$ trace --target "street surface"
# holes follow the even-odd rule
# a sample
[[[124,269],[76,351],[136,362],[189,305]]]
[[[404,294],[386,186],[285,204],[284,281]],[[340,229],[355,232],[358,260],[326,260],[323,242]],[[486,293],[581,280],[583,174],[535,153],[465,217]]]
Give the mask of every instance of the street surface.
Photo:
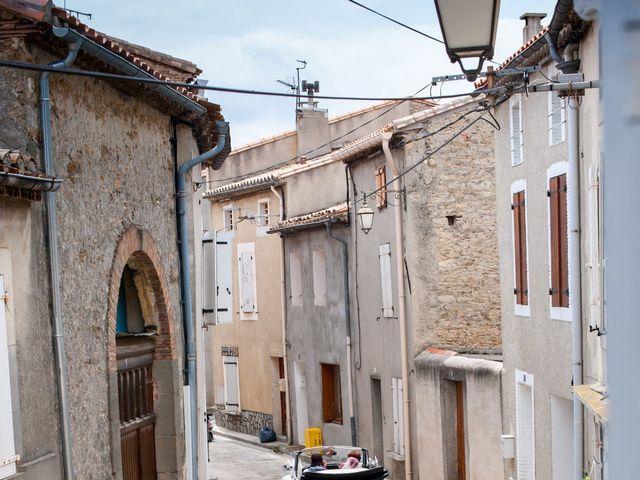
[[[214,442],[209,444],[210,454],[209,471],[209,480],[215,479],[220,480],[280,480],[286,473],[282,466],[288,463],[288,456],[275,453],[270,450],[227,438],[216,434]]]

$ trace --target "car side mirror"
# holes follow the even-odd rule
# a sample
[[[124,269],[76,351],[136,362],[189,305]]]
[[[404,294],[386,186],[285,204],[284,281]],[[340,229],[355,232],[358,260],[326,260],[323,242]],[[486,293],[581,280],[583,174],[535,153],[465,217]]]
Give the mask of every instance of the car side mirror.
[[[288,471],[292,470],[292,466],[289,464],[284,464],[283,466],[283,470]]]

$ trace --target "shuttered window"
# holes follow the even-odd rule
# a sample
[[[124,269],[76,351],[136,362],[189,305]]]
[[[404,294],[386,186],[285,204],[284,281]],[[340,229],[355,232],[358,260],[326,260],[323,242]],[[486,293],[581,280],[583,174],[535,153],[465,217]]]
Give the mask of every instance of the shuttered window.
[[[255,247],[254,243],[243,243],[238,245],[238,271],[240,295],[240,308],[241,314],[252,314],[257,312],[256,289],[255,254]],[[246,318],[241,315],[241,319]]]
[[[535,480],[535,458],[534,411],[533,382],[533,375],[516,370],[516,438],[517,460],[517,476],[518,480]]]
[[[217,324],[228,324],[232,322],[232,258],[231,241],[220,235],[216,238],[215,251],[216,303],[215,307]]]
[[[333,423],[342,424],[342,401],[341,394],[340,371],[339,365],[327,364],[321,364],[322,389],[323,409],[323,418],[325,423]]]
[[[326,305],[327,282],[326,281],[326,269],[325,250],[314,250],[312,256],[314,301],[314,305],[318,306],[322,306]]]
[[[564,100],[558,96],[557,92],[550,91],[548,95],[548,120],[549,142],[550,146],[565,142],[565,115]]]
[[[302,306],[302,281],[300,252],[291,252],[289,256],[289,278],[291,302],[293,306]]]
[[[396,454],[404,455],[404,431],[403,418],[404,420],[403,411],[403,394],[402,379],[400,378],[392,377],[393,429],[393,449]]]
[[[549,179],[549,185],[548,196],[549,200],[550,238],[550,252],[551,284],[549,292],[552,307],[569,307],[568,251],[567,218],[567,190],[566,173]]]
[[[387,205],[387,190],[385,186],[386,184],[386,175],[385,166],[378,166],[375,173],[376,195],[376,203],[378,208],[385,208]]]
[[[240,413],[240,390],[238,364],[238,357],[232,356],[223,356],[224,393],[225,403],[225,410],[229,413]]]
[[[513,226],[514,260],[515,267],[514,271],[515,275],[515,284],[514,288],[515,302],[518,305],[528,305],[528,280],[527,257],[526,207],[525,196],[525,191],[524,190],[513,193],[512,198]]]
[[[511,137],[511,158],[513,167],[523,162],[523,135],[522,112],[522,105],[520,95],[514,95],[510,101],[510,115]]]
[[[392,290],[391,265],[391,257],[390,244],[388,243],[379,246],[379,257],[381,280],[382,306],[383,316],[391,319],[394,315],[393,307]]]
[[[7,330],[4,277],[0,274],[0,427],[0,480],[16,474],[16,465],[15,444],[13,426],[10,377]]]

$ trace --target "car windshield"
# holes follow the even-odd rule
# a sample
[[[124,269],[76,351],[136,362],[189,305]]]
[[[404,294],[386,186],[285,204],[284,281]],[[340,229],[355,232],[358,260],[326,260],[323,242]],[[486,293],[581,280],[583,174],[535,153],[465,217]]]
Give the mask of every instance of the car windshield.
[[[344,462],[346,462],[350,454],[359,456],[360,460],[364,460],[364,454],[362,448],[344,446],[323,446],[321,447],[314,447],[305,449],[299,452],[297,466],[297,476],[299,477],[302,473],[302,471],[311,465],[311,455],[316,453],[321,454],[325,463],[325,467],[329,469],[336,468],[340,468]]]

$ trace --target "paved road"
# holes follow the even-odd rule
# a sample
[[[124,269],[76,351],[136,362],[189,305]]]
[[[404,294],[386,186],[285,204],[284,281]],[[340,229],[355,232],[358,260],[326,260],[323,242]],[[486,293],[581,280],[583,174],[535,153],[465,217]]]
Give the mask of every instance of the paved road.
[[[220,480],[279,480],[287,473],[283,469],[283,465],[287,463],[288,456],[274,453],[270,450],[254,446],[218,435],[216,435],[214,443],[209,444],[210,449],[209,478]]]

